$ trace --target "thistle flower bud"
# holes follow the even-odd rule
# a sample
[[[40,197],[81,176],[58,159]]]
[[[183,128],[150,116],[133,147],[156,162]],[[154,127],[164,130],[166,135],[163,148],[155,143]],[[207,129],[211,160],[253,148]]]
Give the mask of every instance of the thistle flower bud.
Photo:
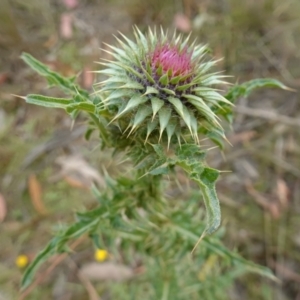
[[[180,144],[182,138],[186,141],[187,135],[191,136],[194,142],[198,143],[198,131],[202,127],[209,131],[214,131],[222,135],[223,131],[217,116],[214,112],[221,102],[229,103],[213,86],[226,83],[220,79],[224,77],[218,73],[207,73],[216,62],[205,60],[207,47],[195,44],[189,45],[189,36],[185,39],[175,34],[172,39],[168,41],[168,36],[162,30],[159,35],[149,29],[147,36],[141,33],[136,27],[134,31],[136,42],[131,41],[122,34],[123,40],[117,39],[121,48],[108,45],[112,51],[108,51],[115,59],[102,63],[106,68],[98,72],[110,76],[107,80],[100,82],[101,87],[100,92],[105,93],[105,103],[108,108],[115,108],[115,114],[111,122],[117,122],[119,127],[129,136],[135,133],[144,134],[145,143],[150,137],[160,141],[167,141],[169,147],[172,136],[176,135]]]

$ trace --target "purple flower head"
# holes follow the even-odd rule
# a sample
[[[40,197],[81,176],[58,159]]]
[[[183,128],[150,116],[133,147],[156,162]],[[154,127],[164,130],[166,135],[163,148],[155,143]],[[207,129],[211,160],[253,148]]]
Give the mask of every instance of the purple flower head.
[[[179,75],[184,76],[192,72],[192,60],[191,62],[192,52],[189,53],[186,46],[181,52],[177,46],[173,46],[169,44],[165,45],[158,45],[155,49],[151,57],[152,67],[157,68],[161,67],[164,72],[170,72],[172,77],[179,76]]]
[[[162,31],[158,34],[149,30],[146,36],[136,28],[134,32],[136,41],[133,41],[122,35],[123,39],[117,39],[121,47],[110,46],[113,60],[101,63],[107,68],[98,72],[109,76],[106,80],[101,83],[101,92],[104,96],[107,110],[114,115],[110,123],[115,123],[118,129],[123,133],[134,138],[141,137],[145,141],[166,143],[168,147],[174,143],[183,141],[199,143],[198,135],[201,131],[209,132],[213,135],[224,135],[219,119],[215,112],[221,107],[221,103],[230,104],[213,86],[225,83],[219,73],[209,72],[217,61],[206,59],[207,47],[195,43],[189,44],[189,36],[185,39],[175,34],[172,39]]]

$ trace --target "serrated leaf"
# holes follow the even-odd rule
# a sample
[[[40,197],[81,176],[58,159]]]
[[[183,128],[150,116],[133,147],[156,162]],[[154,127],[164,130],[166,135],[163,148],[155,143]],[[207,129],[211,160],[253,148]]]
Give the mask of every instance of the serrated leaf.
[[[160,159],[166,159],[166,157],[164,149],[162,145],[160,144],[152,144],[152,146],[156,153]]]
[[[35,273],[39,266],[49,258],[50,256],[59,251],[63,251],[66,249],[68,241],[72,239],[77,238],[82,235],[86,233],[94,231],[99,222],[99,218],[101,217],[98,212],[97,218],[91,218],[86,222],[78,222],[70,226],[66,230],[55,237],[48,244],[36,257],[32,262],[26,269],[22,279],[21,286],[23,288],[25,288],[31,283]]]
[[[211,238],[205,237],[202,241],[203,246],[210,250],[212,252],[216,254],[225,259],[229,260],[232,264],[239,265],[244,268],[248,271],[264,276],[274,281],[279,281],[269,268],[262,266],[256,264],[252,262],[245,259],[236,253],[228,249],[218,241]],[[177,232],[178,231],[186,237],[190,239],[193,243],[197,243],[200,237],[195,234],[184,228],[176,227]]]
[[[216,181],[219,175],[219,171],[214,169],[209,168],[205,168],[203,172],[199,175],[192,175],[191,178],[195,180],[200,184],[200,188],[203,196],[206,209],[207,219],[207,223],[205,231],[205,234],[210,234],[217,230],[220,225],[221,221],[221,213],[219,201],[216,193],[215,186]]]
[[[177,163],[179,165],[185,170],[190,178],[199,184],[203,197],[206,209],[207,219],[207,223],[206,228],[204,234],[211,234],[219,227],[221,219],[221,215],[219,201],[215,189],[215,184],[217,179],[219,175],[219,171],[204,166],[205,153],[199,149],[196,145],[190,145],[186,144],[181,147],[176,153],[178,158]]]
[[[256,89],[265,87],[278,88],[286,90],[290,90],[289,88],[279,81],[275,79],[267,78],[259,78],[261,79],[256,79],[243,83],[242,84],[233,86],[225,96],[226,99],[233,103],[234,102],[240,97],[245,97],[249,96],[251,92],[252,92]]]
[[[23,275],[21,283],[21,288],[24,289],[31,284],[32,281],[35,273],[40,265],[44,262],[52,255],[55,253],[54,251],[56,244],[56,238],[54,238],[42,251],[38,253],[38,254],[35,258],[26,269]]]
[[[154,176],[161,175],[166,175],[168,174],[170,170],[169,171],[169,167],[166,163],[166,166],[162,166],[155,168],[149,172],[147,173]]]
[[[66,109],[69,104],[72,103],[72,99],[61,98],[57,98],[40,95],[30,94],[25,97],[25,101],[28,103],[46,107]]]
[[[50,85],[58,86],[64,90],[65,92],[73,94],[75,93],[79,93],[85,96],[86,97],[88,97],[88,92],[79,88],[78,86],[74,84],[75,77],[71,78],[67,78],[62,76],[56,72],[55,72],[51,70],[44,64],[39,61],[29,54],[27,53],[22,53],[21,57],[26,64],[27,64],[34,70],[39,74],[45,77]]]

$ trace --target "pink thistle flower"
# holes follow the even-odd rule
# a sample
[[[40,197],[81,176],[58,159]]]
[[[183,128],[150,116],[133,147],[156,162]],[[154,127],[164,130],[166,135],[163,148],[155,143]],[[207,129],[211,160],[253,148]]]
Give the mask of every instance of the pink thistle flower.
[[[162,46],[160,45],[157,46],[154,51],[151,58],[152,63],[152,67],[157,68],[162,67],[163,72],[171,72],[172,76],[180,76],[178,75],[184,76],[192,72],[192,60],[191,62],[192,52],[189,53],[186,46],[181,52],[177,46],[171,46],[170,43]]]
[[[141,135],[146,143],[148,139],[152,144],[157,142],[165,143],[168,147],[182,141],[199,143],[198,134],[204,131],[209,132],[213,135],[224,135],[219,119],[215,112],[219,109],[221,103],[231,104],[213,86],[225,83],[222,79],[223,75],[208,72],[217,61],[206,59],[207,47],[202,45],[189,44],[189,36],[185,39],[175,34],[171,40],[163,31],[159,34],[150,30],[146,36],[136,28],[134,32],[136,41],[132,41],[123,35],[123,40],[118,39],[120,47],[109,46],[113,60],[101,63],[106,68],[98,72],[110,77],[100,84],[106,107],[113,117],[110,123],[115,123],[122,132],[134,138]]]

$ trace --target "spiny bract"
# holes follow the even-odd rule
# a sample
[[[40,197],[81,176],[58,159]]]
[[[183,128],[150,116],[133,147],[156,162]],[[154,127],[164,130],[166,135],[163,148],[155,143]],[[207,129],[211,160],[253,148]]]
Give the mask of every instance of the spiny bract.
[[[189,36],[185,39],[175,34],[169,41],[167,35],[162,29],[159,35],[149,29],[147,36],[142,33],[136,27],[134,31],[136,41],[134,42],[121,34],[124,40],[117,39],[122,48],[106,45],[113,51],[108,51],[115,59],[101,63],[106,68],[98,72],[110,76],[107,80],[100,82],[100,93],[104,93],[104,103],[108,109],[115,108],[115,114],[111,122],[116,122],[123,132],[129,136],[138,132],[144,132],[145,143],[151,135],[158,141],[166,140],[169,147],[173,135],[177,136],[179,143],[190,135],[194,142],[198,143],[198,132],[201,127],[210,132],[215,132],[223,135],[223,131],[214,110],[219,107],[220,102],[231,104],[211,86],[227,83],[221,80],[223,76],[218,73],[208,73],[208,70],[217,62],[205,60],[207,47],[193,44],[189,46]]]

